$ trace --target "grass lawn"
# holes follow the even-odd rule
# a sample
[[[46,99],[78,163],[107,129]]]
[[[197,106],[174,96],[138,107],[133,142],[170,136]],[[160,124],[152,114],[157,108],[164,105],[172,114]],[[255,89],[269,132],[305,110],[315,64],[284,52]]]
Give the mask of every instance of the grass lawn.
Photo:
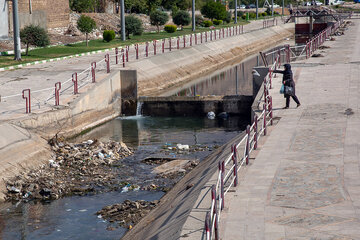
[[[130,39],[126,40],[125,42],[121,41],[118,37],[112,41],[108,43],[101,40],[93,40],[89,41],[89,45],[87,48],[85,42],[73,44],[71,44],[64,46],[57,46],[32,50],[29,51],[29,56],[22,55],[22,62],[13,61],[14,55],[0,56],[0,68],[42,60],[61,57],[78,54],[99,50],[111,48],[138,43],[161,39],[171,37],[175,37],[193,33],[191,30],[191,27],[184,27],[183,31],[178,31],[174,33],[168,33],[164,32],[156,33],[144,33],[140,36],[130,36]],[[219,29],[236,25],[233,23],[216,26],[216,29]],[[209,31],[209,28],[197,28],[196,33],[202,32]],[[243,21],[239,21],[238,25],[244,25],[249,22]]]

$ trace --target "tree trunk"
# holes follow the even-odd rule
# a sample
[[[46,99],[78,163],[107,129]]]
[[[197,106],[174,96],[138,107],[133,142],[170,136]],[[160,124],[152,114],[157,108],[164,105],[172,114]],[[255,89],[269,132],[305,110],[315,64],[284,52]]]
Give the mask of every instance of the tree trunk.
[[[159,33],[160,32],[160,28],[158,24],[157,26],[157,32]]]
[[[88,33],[86,33],[86,45],[88,48]]]
[[[26,56],[28,56],[29,43],[27,43],[26,46]]]

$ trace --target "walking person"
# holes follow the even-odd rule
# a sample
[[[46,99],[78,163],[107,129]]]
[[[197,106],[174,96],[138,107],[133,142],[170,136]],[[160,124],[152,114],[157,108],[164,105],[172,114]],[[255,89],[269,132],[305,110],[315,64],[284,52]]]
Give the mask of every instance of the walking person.
[[[281,70],[275,70],[272,72],[283,74],[283,82],[285,90],[284,93],[284,98],[286,98],[286,105],[284,108],[284,109],[288,109],[290,104],[290,98],[291,96],[296,103],[298,108],[301,105],[295,93],[295,83],[293,79],[293,75],[290,64],[284,64],[285,69],[283,71]]]

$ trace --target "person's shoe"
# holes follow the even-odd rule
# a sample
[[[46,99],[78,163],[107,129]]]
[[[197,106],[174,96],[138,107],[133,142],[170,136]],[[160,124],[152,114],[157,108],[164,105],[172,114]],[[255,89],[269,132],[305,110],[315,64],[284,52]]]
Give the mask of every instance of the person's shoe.
[[[283,107],[283,109],[288,109],[290,107]]]
[[[298,103],[296,108],[300,107],[301,106],[300,102],[299,105]]]

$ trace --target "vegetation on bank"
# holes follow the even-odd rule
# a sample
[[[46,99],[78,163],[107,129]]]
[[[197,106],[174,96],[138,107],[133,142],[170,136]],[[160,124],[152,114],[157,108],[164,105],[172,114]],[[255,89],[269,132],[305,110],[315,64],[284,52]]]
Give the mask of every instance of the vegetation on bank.
[[[157,40],[170,37],[175,37],[189,34],[193,33],[190,26],[188,26],[183,28],[183,31],[177,31],[173,33],[162,32],[148,33],[144,33],[141,35],[130,35],[130,39],[128,39],[124,42],[118,37],[113,40],[109,42],[103,41],[103,39],[94,40],[90,40],[87,47],[85,42],[65,45],[66,46],[58,46],[29,50],[28,56],[22,56],[22,61],[20,62],[13,60],[14,56],[12,55],[4,56],[0,56],[0,68],[5,67],[37,61],[61,57],[84,53],[94,51],[111,48],[117,47],[150,41]],[[215,26],[216,29],[219,29],[227,27],[235,26],[234,22],[229,24],[226,24]],[[209,31],[209,28],[197,28],[196,33],[202,32]],[[245,21],[240,21],[238,25],[243,25],[248,23]]]

